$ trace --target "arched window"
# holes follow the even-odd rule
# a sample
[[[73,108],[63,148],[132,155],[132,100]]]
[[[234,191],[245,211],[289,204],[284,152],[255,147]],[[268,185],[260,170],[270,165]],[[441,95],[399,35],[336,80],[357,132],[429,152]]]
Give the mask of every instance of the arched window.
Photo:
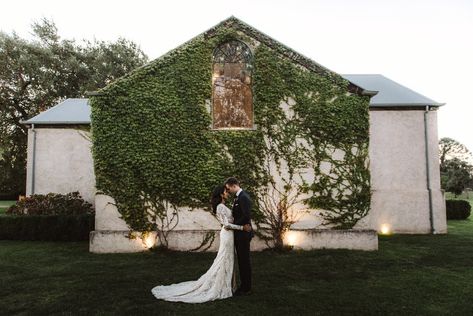
[[[241,41],[231,40],[220,45],[214,50],[213,59],[212,98],[213,129],[253,129],[253,115],[252,80],[252,55],[248,46]]]

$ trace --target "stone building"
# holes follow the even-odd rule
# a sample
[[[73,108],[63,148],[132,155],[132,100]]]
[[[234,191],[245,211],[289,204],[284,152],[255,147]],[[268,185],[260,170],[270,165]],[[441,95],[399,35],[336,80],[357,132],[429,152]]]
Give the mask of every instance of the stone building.
[[[321,229],[318,214],[310,212],[299,219],[290,229],[291,242],[296,248],[309,249],[319,248],[378,249],[376,232],[409,233],[446,233],[445,199],[440,184],[437,125],[437,110],[443,105],[413,91],[381,75],[340,75],[350,83],[350,89],[361,95],[369,95],[369,167],[372,196],[369,214],[358,222],[353,230],[346,231]],[[113,205],[113,198],[97,192],[91,148],[92,144],[88,130],[91,123],[91,110],[88,99],[69,99],[24,122],[29,127],[28,138],[27,194],[55,192],[62,193],[77,191],[96,208],[96,230],[91,234],[90,247],[92,252],[118,252],[141,251],[154,244],[156,236],[152,235],[147,240],[131,239],[124,237],[130,229]],[[213,125],[219,128],[253,128],[252,93],[248,86],[251,82],[252,69],[246,63],[244,48],[235,47],[243,57],[242,66],[213,66]],[[188,211],[182,208],[179,224],[170,236],[170,249],[189,250],[198,246],[206,232],[219,230],[219,223],[205,210]],[[274,47],[280,44],[286,58],[311,71],[311,65],[325,69],[233,17],[224,21],[204,34],[226,28],[232,28],[259,43]],[[256,240],[252,244],[252,249],[257,250],[264,248],[262,241]],[[225,54],[217,52],[215,58],[226,58]],[[223,75],[232,80],[221,81]],[[217,250],[214,244],[208,250]]]

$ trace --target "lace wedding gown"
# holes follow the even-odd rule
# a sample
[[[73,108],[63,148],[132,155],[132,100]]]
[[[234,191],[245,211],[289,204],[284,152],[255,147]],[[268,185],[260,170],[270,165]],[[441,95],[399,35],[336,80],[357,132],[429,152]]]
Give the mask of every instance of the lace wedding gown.
[[[222,203],[217,206],[216,215],[219,222],[223,225],[220,234],[220,242],[217,255],[208,271],[197,280],[168,285],[160,285],[152,288],[151,292],[156,298],[168,301],[177,301],[189,303],[200,303],[214,300],[227,298],[232,296],[232,280],[234,264],[234,229],[242,230],[242,226],[231,224],[233,222],[232,211]],[[225,227],[232,229],[228,231]]]

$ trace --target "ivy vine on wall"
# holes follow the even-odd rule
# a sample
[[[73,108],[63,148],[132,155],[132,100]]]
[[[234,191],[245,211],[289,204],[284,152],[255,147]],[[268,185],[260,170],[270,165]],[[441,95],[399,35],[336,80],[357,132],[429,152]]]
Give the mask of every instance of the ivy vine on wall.
[[[368,110],[369,98],[350,91],[349,82],[335,74],[326,75],[310,70],[281,54],[274,48],[232,27],[223,27],[197,37],[160,58],[134,71],[99,91],[99,95],[91,97],[93,154],[97,189],[115,199],[118,211],[132,230],[142,232],[159,230],[162,244],[167,244],[165,232],[177,224],[179,207],[208,209],[210,190],[229,176],[239,177],[255,200],[256,220],[263,220],[258,216],[258,193],[276,180],[266,165],[271,160],[286,183],[298,183],[291,188],[308,196],[304,201],[309,207],[325,209],[320,213],[327,223],[336,228],[350,228],[369,211],[370,189],[368,163]],[[255,130],[212,130],[208,103],[211,98],[212,52],[217,45],[232,39],[244,41],[252,48],[254,56],[253,95]],[[309,178],[302,177],[301,173],[312,174]]]

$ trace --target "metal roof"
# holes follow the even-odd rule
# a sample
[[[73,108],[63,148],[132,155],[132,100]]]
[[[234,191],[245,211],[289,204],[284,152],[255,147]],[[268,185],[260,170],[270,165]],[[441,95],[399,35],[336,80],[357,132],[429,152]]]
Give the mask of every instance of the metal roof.
[[[379,74],[369,74],[367,75],[352,74],[348,75],[341,75],[346,79],[367,90],[376,91],[380,91],[375,96],[371,97],[370,107],[399,107],[399,108],[411,106],[439,106],[444,105],[428,98]],[[22,121],[23,124],[90,124],[91,109],[87,99],[76,99],[68,99],[26,121]]]
[[[90,124],[91,109],[88,103],[88,99],[70,98],[41,113],[34,117],[26,121],[22,121],[23,124]]]
[[[370,99],[370,107],[396,107],[419,106],[441,106],[445,103],[439,103],[420,94],[386,77],[380,74],[347,74],[341,76],[349,81],[365,89],[370,90],[378,91],[378,93]]]

